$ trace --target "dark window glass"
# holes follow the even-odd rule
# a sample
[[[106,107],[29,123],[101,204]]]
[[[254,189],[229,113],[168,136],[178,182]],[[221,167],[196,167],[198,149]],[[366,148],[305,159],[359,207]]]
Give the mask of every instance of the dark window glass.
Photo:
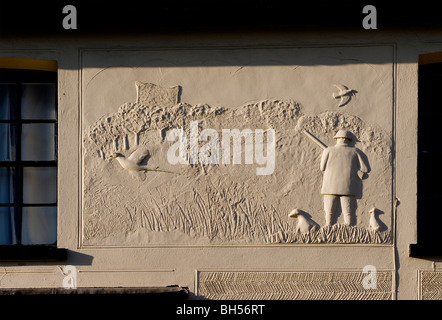
[[[440,236],[439,227],[442,223],[442,216],[438,202],[442,196],[442,171],[437,168],[442,162],[442,133],[440,125],[442,122],[442,109],[439,95],[442,82],[442,63],[419,65],[418,104],[418,201],[417,205],[418,209],[417,223],[418,235],[418,244],[423,246],[427,245],[432,246],[436,244],[441,244],[442,240]]]

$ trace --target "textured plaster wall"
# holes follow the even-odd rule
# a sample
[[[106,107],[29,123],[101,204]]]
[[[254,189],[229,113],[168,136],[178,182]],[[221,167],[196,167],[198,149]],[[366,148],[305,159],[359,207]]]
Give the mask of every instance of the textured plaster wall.
[[[162,286],[174,284],[189,287],[192,292],[216,298],[218,290],[208,286],[209,279],[217,289],[233,276],[247,283],[232,282],[228,293],[242,297],[235,288],[273,279],[290,282],[303,277],[312,276],[354,289],[353,298],[413,299],[432,296],[420,287],[430,279],[426,272],[440,269],[439,262],[408,258],[408,244],[416,242],[416,160],[417,54],[442,50],[442,45],[429,33],[417,38],[408,34],[334,34],[329,37],[296,34],[209,37],[132,39],[34,40],[21,39],[0,43],[1,55],[57,60],[59,64],[59,197],[58,245],[71,250],[67,264],[77,266],[77,286]],[[174,127],[190,130],[190,121],[198,121],[200,129],[274,129],[276,136],[274,173],[256,176],[257,164],[219,165],[171,165],[167,160],[167,151],[173,143],[164,138]],[[333,136],[341,127],[351,130],[359,140],[354,145],[367,155],[371,170],[362,185],[352,226],[344,226],[341,214],[332,228],[325,228],[320,190],[322,176],[319,165],[322,149],[302,132],[305,128],[328,146],[335,144]],[[0,279],[1,287],[61,287],[64,276],[58,266],[3,263]],[[111,155],[117,152],[127,156],[140,146],[149,149],[148,166],[177,173],[147,172],[144,181],[133,179]],[[179,86],[179,98],[177,102],[147,105],[140,102],[135,81],[151,83],[163,88]],[[360,287],[362,269],[371,264],[380,272],[380,285],[375,293]],[[288,214],[297,207],[318,225],[308,233],[294,232],[300,218],[289,218]],[[335,84],[342,84],[354,90],[349,101],[339,108]],[[371,231],[369,210],[378,208],[379,231]],[[286,298],[307,296],[292,285]],[[329,292],[320,289],[309,298],[330,298]]]

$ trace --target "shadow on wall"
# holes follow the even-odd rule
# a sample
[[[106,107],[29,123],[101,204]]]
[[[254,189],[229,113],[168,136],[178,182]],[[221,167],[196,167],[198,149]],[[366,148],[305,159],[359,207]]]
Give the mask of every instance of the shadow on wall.
[[[68,250],[68,258],[69,264],[74,265],[92,265],[92,262],[94,257],[91,255],[90,255],[76,251]]]

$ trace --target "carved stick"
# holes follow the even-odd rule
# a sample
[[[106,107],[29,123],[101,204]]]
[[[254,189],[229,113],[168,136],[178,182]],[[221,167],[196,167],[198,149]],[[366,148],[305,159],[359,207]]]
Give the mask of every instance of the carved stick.
[[[308,131],[307,130],[303,130],[303,133],[319,146],[323,149],[326,149],[327,147],[327,145],[322,142],[312,134]]]
[[[181,173],[164,170],[156,169],[142,169],[145,171],[159,172],[170,173],[176,174],[180,174]]]

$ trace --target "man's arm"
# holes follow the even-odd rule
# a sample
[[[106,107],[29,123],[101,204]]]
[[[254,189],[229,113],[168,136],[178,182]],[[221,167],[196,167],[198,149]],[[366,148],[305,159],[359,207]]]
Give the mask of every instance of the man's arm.
[[[358,175],[360,179],[363,179],[365,174],[369,172],[370,172],[370,168],[365,156],[359,149],[356,149],[357,152],[356,152],[358,159],[359,165],[360,167],[358,171]]]
[[[321,171],[325,171],[327,162],[328,161],[329,153],[329,148],[326,148],[322,153],[320,165],[320,169]]]

